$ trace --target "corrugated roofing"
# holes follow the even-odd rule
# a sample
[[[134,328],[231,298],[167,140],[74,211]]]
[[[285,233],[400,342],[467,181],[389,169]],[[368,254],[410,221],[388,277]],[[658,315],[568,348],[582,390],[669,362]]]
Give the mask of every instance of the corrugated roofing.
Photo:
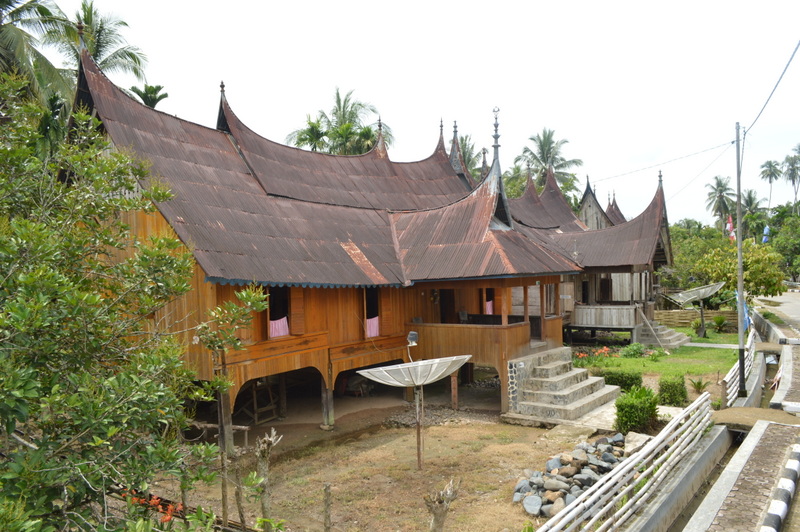
[[[240,153],[234,136],[173,117],[142,105],[115,87],[85,53],[82,60],[80,98],[92,104],[114,144],[152,162],[151,173],[172,189],[175,198],[156,205],[181,239],[188,244],[208,277],[215,282],[319,286],[405,285],[419,280],[531,275],[578,272],[579,267],[565,258],[552,255],[544,246],[516,231],[490,230],[500,189],[496,179],[488,180],[465,197],[463,184],[451,169],[447,173],[441,165],[450,165],[442,149],[424,163],[390,164],[373,154],[361,157],[335,157],[279,146],[233,125],[241,141],[249,146]],[[437,208],[408,211],[409,206],[443,201],[453,196],[460,199]],[[380,201],[404,206],[402,213],[368,205]],[[430,194],[416,194],[428,188],[435,190]],[[314,187],[315,180],[324,180],[323,186]],[[227,117],[230,125],[236,119],[232,114]]]
[[[585,268],[608,268],[620,266],[642,266],[651,264],[658,265],[668,262],[669,246],[664,193],[660,182],[655,196],[646,209],[633,220],[607,228],[584,232],[562,233],[551,233],[552,237],[566,252],[576,254],[577,261]]]
[[[392,162],[382,150],[373,150],[363,155],[349,156],[336,156],[294,148],[273,142],[258,135],[243,124],[231,109],[223,95],[221,106],[221,113],[229,130],[262,186],[269,194],[320,203],[379,209],[423,209],[447,204],[466,196],[471,191],[454,170],[441,142],[431,156],[421,161],[405,163]]]
[[[587,227],[574,213],[564,197],[551,171],[547,171],[545,185],[540,196],[537,192],[535,185],[529,178],[524,194],[519,198],[509,200],[510,207],[513,218],[525,226],[536,229],[543,229],[556,230],[564,232],[586,231]]]
[[[622,213],[618,205],[614,196],[612,201],[609,204],[605,210],[605,212],[611,222],[615,225],[621,224],[627,221],[625,217]]]

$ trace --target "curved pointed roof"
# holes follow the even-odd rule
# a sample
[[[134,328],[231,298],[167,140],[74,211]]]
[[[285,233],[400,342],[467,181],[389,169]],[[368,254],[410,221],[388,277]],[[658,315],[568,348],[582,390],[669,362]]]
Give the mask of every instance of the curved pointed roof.
[[[650,265],[655,267],[671,263],[672,258],[665,204],[665,199],[661,181],[651,202],[641,214],[628,222],[601,229],[579,233],[553,233],[552,238],[560,245],[562,249],[576,257],[577,262],[585,268],[644,267]]]
[[[363,155],[339,156],[313,152],[283,145],[260,136],[243,124],[232,110],[223,94],[220,112],[228,131],[234,139],[262,187],[271,195],[327,204],[370,208],[413,209],[442,205],[466,196],[470,190],[454,171],[441,141],[430,157],[421,161],[406,163],[393,162],[380,150],[374,149]]]
[[[605,210],[605,212],[611,222],[615,225],[621,224],[626,222],[627,220],[621,211],[616,201],[615,194],[612,200],[608,205]]]
[[[601,206],[591,186],[587,175],[586,187],[583,195],[580,201],[579,217],[586,226],[593,230],[611,226],[615,224],[609,218],[607,213]]]
[[[423,211],[390,213],[392,224],[407,277],[416,280],[426,280],[483,277],[498,277],[571,273],[576,273],[581,270],[576,264],[557,252],[539,237],[521,233],[498,223],[495,217],[498,202],[502,200],[499,176],[489,176],[469,196],[450,205]]]
[[[358,157],[321,156],[268,142],[242,127],[232,113],[222,112],[232,134],[198,125],[146,107],[117,88],[102,74],[87,53],[82,56],[77,99],[92,107],[115,146],[151,163],[151,174],[174,192],[174,198],[155,206],[191,251],[210,281],[218,283],[317,286],[343,286],[408,285],[418,280],[516,276],[578,272],[580,267],[497,222],[495,216],[500,190],[499,177],[488,179],[472,192],[455,194],[447,187],[458,180],[453,171],[434,173],[431,179],[425,170],[449,164],[447,156],[436,152],[431,163],[396,164],[372,154]],[[457,200],[424,210],[398,212],[366,206],[373,200],[399,198],[394,204],[414,203],[415,190],[424,184],[439,192],[425,196],[423,202],[454,194]],[[371,182],[391,181],[395,178],[414,190],[367,189],[362,196],[355,196],[355,185],[365,188]],[[318,201],[317,193],[337,194],[335,184],[346,187],[334,200]],[[295,190],[285,174],[298,176],[303,186]],[[330,180],[316,189],[310,177]],[[269,189],[296,194],[299,198],[278,196]],[[353,206],[329,203],[355,198]]]
[[[554,177],[552,171],[548,170],[544,187],[541,194],[537,193],[535,184],[529,176],[525,191],[521,197],[509,200],[510,207],[513,218],[528,227],[536,229],[546,229],[564,232],[585,231],[587,227],[574,213],[564,197]]]

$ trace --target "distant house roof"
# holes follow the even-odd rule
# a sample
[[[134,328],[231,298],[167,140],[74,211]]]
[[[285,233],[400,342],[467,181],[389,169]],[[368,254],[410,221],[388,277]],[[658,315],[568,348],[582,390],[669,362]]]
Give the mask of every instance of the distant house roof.
[[[528,179],[525,191],[521,197],[509,200],[510,208],[514,219],[528,228],[552,230],[563,232],[586,231],[587,227],[574,213],[564,197],[551,170],[547,170],[544,188],[541,194],[537,193],[535,185],[532,180]]]
[[[80,67],[78,101],[94,109],[115,146],[151,162],[151,174],[171,188],[175,197],[156,206],[191,251],[211,282],[236,284],[253,283],[310,286],[347,286],[406,285],[423,280],[546,275],[577,272],[581,269],[538,236],[516,232],[509,226],[499,174],[487,178],[471,192],[451,166],[441,139],[432,157],[415,163],[392,163],[380,149],[361,156],[330,156],[283,146],[262,138],[242,125],[223,100],[220,116],[228,132],[204,127],[144,106],[113,85],[85,52]]]
[[[621,224],[627,221],[626,217],[623,215],[616,201],[615,194],[605,210],[605,211],[609,219],[615,225]]]
[[[652,201],[640,215],[630,221],[602,229],[584,232],[562,233],[551,233],[552,237],[566,253],[571,253],[585,269],[599,268],[611,269],[616,268],[630,268],[634,269],[650,265],[656,267],[671,263],[672,257],[664,195],[662,184],[660,179],[657,190]]]
[[[601,206],[591,186],[587,175],[586,187],[579,204],[579,217],[586,226],[593,230],[604,228],[615,224],[609,217],[605,210]]]

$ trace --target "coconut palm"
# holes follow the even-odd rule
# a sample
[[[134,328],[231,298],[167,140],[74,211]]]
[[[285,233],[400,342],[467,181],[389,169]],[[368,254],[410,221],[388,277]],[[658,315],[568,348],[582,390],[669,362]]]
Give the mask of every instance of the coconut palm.
[[[29,92],[39,98],[42,103],[46,103],[53,94],[66,89],[66,83],[59,70],[35,47],[40,43],[34,34],[40,35],[58,25],[59,12],[57,8],[45,0],[0,0],[0,72],[15,73],[27,81]]]
[[[547,168],[552,168],[556,179],[559,184],[566,184],[574,175],[566,170],[575,167],[582,166],[583,162],[579,159],[565,159],[562,154],[562,147],[569,142],[565,139],[555,140],[554,131],[543,127],[543,131],[529,138],[534,144],[533,150],[527,146],[523,148],[523,153],[515,158],[514,163],[532,167],[537,186],[541,187],[544,183]]]
[[[107,73],[131,73],[138,79],[144,81],[145,77],[143,69],[146,63],[146,55],[137,47],[128,44],[120,32],[129,25],[124,21],[111,15],[103,15],[95,6],[93,0],[83,0],[79,9],[74,16],[74,21],[64,20],[57,27],[48,29],[43,36],[43,42],[54,46],[65,56],[70,67],[76,69],[80,58],[81,44],[78,26],[83,25],[83,40],[89,53],[101,69]]]
[[[709,190],[706,203],[706,208],[719,218],[721,228],[724,233],[725,224],[727,215],[731,214],[735,204],[734,192],[730,185],[730,177],[715,176],[713,183],[705,184]]]
[[[158,103],[169,96],[167,92],[161,93],[164,87],[160,85],[149,85],[145,83],[142,89],[133,85],[129,90],[139,97],[143,104],[151,108],[155,108]]]
[[[797,197],[800,186],[800,143],[794,149],[794,154],[786,156],[783,163],[783,176],[792,186],[794,194],[794,210],[796,215],[798,212]]]
[[[767,181],[769,184],[770,190],[768,204],[768,211],[771,207],[771,202],[772,184],[780,179],[782,175],[781,165],[778,161],[770,160],[761,165],[761,171],[760,175],[761,179]]]
[[[754,237],[762,232],[766,223],[766,219],[764,213],[764,209],[760,206],[763,199],[759,199],[757,193],[754,189],[748,189],[743,191],[741,199],[742,205],[742,215],[743,235]]]
[[[481,168],[481,161],[480,156],[481,152],[476,150],[470,135],[461,135],[458,139],[459,147],[464,164],[468,173],[476,180],[480,180]]]
[[[306,127],[294,131],[287,135],[286,142],[299,147],[307,147],[313,151],[320,151],[340,155],[353,155],[367,152],[377,144],[377,132],[379,128],[385,144],[390,145],[393,140],[391,129],[379,120],[368,125],[366,122],[370,115],[377,115],[377,109],[372,105],[353,98],[353,89],[343,96],[338,88],[336,88],[333,108],[328,113],[319,110],[315,121],[307,114]]]

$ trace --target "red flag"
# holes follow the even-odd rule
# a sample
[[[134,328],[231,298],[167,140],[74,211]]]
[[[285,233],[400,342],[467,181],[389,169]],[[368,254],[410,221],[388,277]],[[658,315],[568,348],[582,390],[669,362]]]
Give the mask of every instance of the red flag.
[[[732,242],[736,240],[736,237],[733,224],[732,218],[733,217],[729,214],[726,226],[726,231],[728,232],[730,241]]]

